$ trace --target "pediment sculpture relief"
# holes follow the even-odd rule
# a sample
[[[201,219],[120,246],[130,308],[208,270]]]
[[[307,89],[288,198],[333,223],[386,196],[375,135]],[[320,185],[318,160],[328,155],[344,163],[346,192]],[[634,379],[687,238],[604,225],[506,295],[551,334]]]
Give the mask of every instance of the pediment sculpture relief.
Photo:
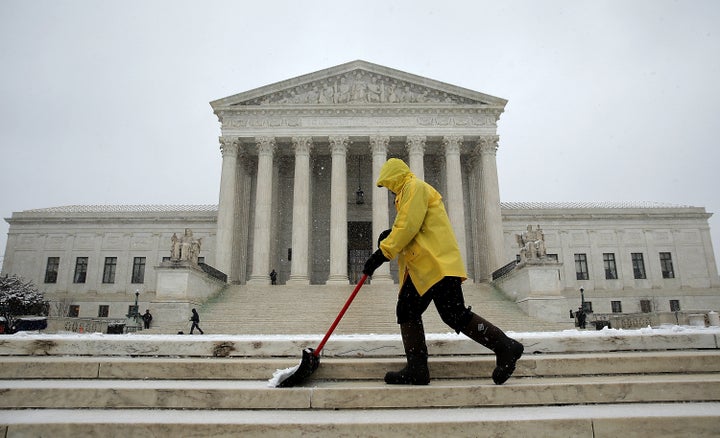
[[[342,75],[300,85],[290,89],[242,102],[239,105],[305,104],[332,105],[336,104],[341,105],[355,104],[434,103],[476,104],[481,102],[411,83],[364,71],[356,71]]]

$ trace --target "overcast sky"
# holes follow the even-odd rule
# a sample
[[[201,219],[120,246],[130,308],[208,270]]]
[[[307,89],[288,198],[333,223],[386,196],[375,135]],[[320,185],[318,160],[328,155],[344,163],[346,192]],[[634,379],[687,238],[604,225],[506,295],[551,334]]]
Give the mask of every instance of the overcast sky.
[[[716,215],[710,221],[716,258],[720,251],[720,2],[651,0],[463,1],[196,1],[0,0],[0,215],[6,219],[15,211],[73,204],[217,204],[220,178],[219,124],[208,102],[259,87],[359,59],[507,99],[508,104],[499,124],[498,165],[501,201],[652,201],[699,206]],[[4,253],[8,225],[0,224],[0,257]]]

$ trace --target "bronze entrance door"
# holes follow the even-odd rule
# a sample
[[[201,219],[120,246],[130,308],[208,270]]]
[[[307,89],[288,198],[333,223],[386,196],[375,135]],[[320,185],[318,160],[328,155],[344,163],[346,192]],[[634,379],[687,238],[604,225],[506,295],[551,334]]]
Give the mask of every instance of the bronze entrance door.
[[[372,233],[372,222],[348,222],[348,276],[351,283],[355,284],[360,280],[365,262],[373,252]]]

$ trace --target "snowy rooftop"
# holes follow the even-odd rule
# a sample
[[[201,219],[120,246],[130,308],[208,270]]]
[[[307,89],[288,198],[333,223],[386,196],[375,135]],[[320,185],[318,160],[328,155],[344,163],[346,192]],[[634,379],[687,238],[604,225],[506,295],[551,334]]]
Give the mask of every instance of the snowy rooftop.
[[[505,209],[647,209],[670,208],[692,208],[691,206],[647,201],[632,201],[622,202],[612,201],[610,202],[501,202],[501,207]]]
[[[167,212],[217,212],[217,204],[203,204],[201,205],[72,205],[25,210],[26,213],[144,213]],[[628,202],[501,202],[501,208],[514,210],[535,209],[639,209],[682,208],[691,208],[691,206],[647,201],[632,201]]]
[[[55,207],[26,210],[23,212],[34,213],[129,213],[140,212],[144,213],[167,212],[212,212],[217,211],[217,205],[203,204],[205,205],[71,205]]]

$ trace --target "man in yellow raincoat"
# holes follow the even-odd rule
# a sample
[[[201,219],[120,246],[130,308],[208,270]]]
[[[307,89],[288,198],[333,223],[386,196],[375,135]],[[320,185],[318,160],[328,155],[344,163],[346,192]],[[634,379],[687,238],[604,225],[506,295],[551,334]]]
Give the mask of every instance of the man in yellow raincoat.
[[[440,194],[430,185],[416,177],[402,160],[391,158],[383,165],[376,183],[378,187],[385,187],[395,194],[396,218],[391,229],[382,233],[379,239],[379,248],[366,262],[363,272],[371,276],[377,268],[385,262],[398,256],[400,288],[396,311],[408,365],[398,372],[387,372],[384,382],[391,384],[427,385],[430,379],[427,363],[428,355],[422,319],[422,314],[433,301],[442,320],[457,332],[461,332],[494,352],[496,356],[496,365],[492,377],[496,384],[503,384],[514,371],[516,363],[523,353],[523,345],[505,335],[503,331],[471,311],[465,304],[461,284],[467,277],[460,251]]]

